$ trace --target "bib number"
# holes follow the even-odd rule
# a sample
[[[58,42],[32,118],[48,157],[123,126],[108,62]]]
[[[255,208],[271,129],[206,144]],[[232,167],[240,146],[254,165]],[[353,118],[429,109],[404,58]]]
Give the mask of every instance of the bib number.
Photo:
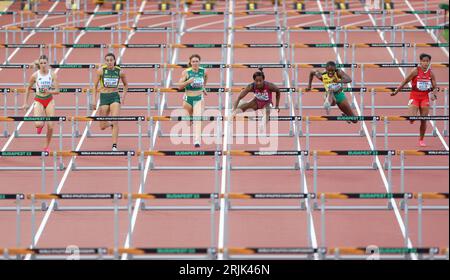
[[[104,86],[107,87],[117,87],[118,83],[118,79],[114,78],[104,78]]]
[[[195,88],[202,88],[204,83],[204,79],[202,78],[194,78],[193,82],[191,84],[192,87]]]
[[[267,101],[269,100],[269,96],[267,92],[257,92],[259,93],[255,94],[256,98],[263,101]]]
[[[418,90],[423,91],[427,91],[431,89],[431,82],[429,81],[417,81],[417,86]]]

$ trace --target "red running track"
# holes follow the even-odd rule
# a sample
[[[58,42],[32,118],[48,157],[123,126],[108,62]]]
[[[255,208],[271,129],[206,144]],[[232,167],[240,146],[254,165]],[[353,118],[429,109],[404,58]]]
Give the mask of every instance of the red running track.
[[[229,233],[226,245],[232,247],[259,247],[308,246],[309,238],[313,245],[321,246],[319,213],[313,212],[313,232],[306,231],[307,214],[303,211],[233,211],[228,212],[227,229]],[[133,223],[133,247],[202,247],[210,245],[209,226],[209,211],[140,211],[135,209]],[[386,211],[332,211],[327,213],[326,246],[402,246],[404,218],[394,210]],[[38,247],[59,247],[74,245],[82,247],[113,246],[112,212],[38,211]],[[126,171],[66,171],[58,171],[58,191],[63,193],[104,192],[127,192]],[[385,170],[351,170],[347,171],[319,170],[318,179],[320,192],[386,192]],[[286,170],[243,171],[233,170],[230,183],[232,192],[299,192],[299,172]],[[147,192],[214,192],[214,171],[159,171],[151,170],[146,173],[145,188]],[[424,213],[423,246],[448,247],[448,211],[434,211]],[[407,191],[425,191],[448,192],[448,171],[411,171],[406,172]],[[1,192],[15,192],[32,193],[39,192],[39,171],[1,171],[3,185]],[[370,138],[362,137],[311,137],[311,149],[324,150],[371,149]],[[233,49],[233,63],[280,63],[282,55],[279,49]],[[339,60],[334,49],[298,49],[295,63],[323,63],[328,60]],[[160,63],[160,52],[135,49],[127,49],[120,53],[121,63]],[[401,57],[397,50],[393,52],[394,57],[385,49],[358,49],[356,62],[388,62]],[[0,222],[3,232],[0,236],[0,247],[15,247],[14,213],[2,211]],[[192,52],[199,52],[205,62],[221,62],[221,53],[216,49],[176,49],[175,63],[185,63]],[[33,150],[41,146],[42,139],[18,138],[0,138],[0,143],[5,150]],[[372,69],[365,74],[365,81],[380,82],[400,82],[403,77],[400,69]],[[187,28],[223,28],[223,16],[188,16],[184,19]],[[235,32],[234,43],[280,43],[276,33],[245,33]],[[294,158],[276,157],[267,162],[266,158],[233,157],[233,165],[294,165]],[[338,122],[313,122],[311,132],[333,132],[350,133],[359,131],[359,126]],[[181,33],[180,43],[226,43],[222,33],[188,33]],[[66,63],[100,63],[98,50],[73,49],[66,58]],[[151,141],[155,141],[155,150],[191,150],[191,143],[175,145],[168,137],[143,138],[143,147],[148,149]],[[76,139],[76,146],[81,150],[109,150],[110,138],[81,137]],[[162,158],[155,158],[155,165],[213,165],[212,158]],[[60,83],[87,83],[90,74],[84,70],[61,69],[58,73]],[[291,43],[330,43],[329,33],[313,32],[306,35],[291,34]],[[294,150],[298,141],[301,148],[305,147],[305,137],[270,137],[270,143],[277,142],[277,150]],[[276,25],[274,16],[240,16],[235,18],[235,25]],[[129,43],[161,43],[165,41],[165,34],[131,33],[127,39]],[[324,18],[319,15],[290,16],[288,25],[324,25]],[[417,149],[415,137],[389,137],[389,149]],[[349,33],[349,43],[383,42],[381,35],[376,32]],[[137,26],[170,26],[170,18],[162,16],[137,16]],[[148,70],[125,69],[131,83],[150,83],[154,81]],[[252,69],[234,69],[227,86],[251,82]],[[106,158],[78,158],[77,165],[126,165],[125,161]],[[448,157],[407,157],[408,164],[431,164],[448,166]],[[105,32],[78,35],[78,43],[98,43],[109,42],[110,35]],[[392,105],[405,104],[408,98],[402,94],[394,98],[382,93],[376,96],[376,105]],[[20,49],[11,59],[11,63],[28,63],[36,58],[37,50]],[[250,138],[242,142],[232,142],[231,149],[255,150],[269,146]],[[364,15],[343,16],[341,24],[374,25],[369,15]],[[448,137],[427,137],[428,149],[448,150]],[[120,212],[119,246],[127,246],[127,212]],[[21,166],[39,164],[37,159],[9,158],[1,161],[1,166]],[[25,213],[23,219],[22,246],[31,244],[29,213]],[[15,71],[2,69],[8,75],[1,75],[0,83],[22,83],[22,76]],[[405,42],[435,42],[429,34],[423,32],[405,36]],[[320,165],[344,165],[349,161],[349,157],[320,157]],[[417,132],[418,126],[397,122],[390,125],[391,132]],[[89,26],[109,26],[116,17],[87,17]],[[50,43],[53,39],[51,34],[36,33],[30,36],[26,43]],[[415,15],[396,15],[395,22],[400,25],[420,25]],[[448,53],[438,48],[426,48],[436,62],[448,61]],[[121,150],[137,150],[137,138],[123,138],[118,142]],[[416,213],[410,214],[410,242],[417,247]],[[65,25],[65,17],[49,16],[42,21],[41,26]],[[284,80],[280,70],[266,69],[267,80],[279,83]],[[170,106],[181,105],[181,94],[167,93],[164,100]],[[145,105],[145,95],[130,94],[126,105]],[[305,94],[304,105],[320,105],[321,97],[315,94]],[[376,109],[376,115],[406,115],[406,110]],[[353,157],[350,165],[371,165],[372,157]],[[136,127],[133,123],[121,122],[120,133],[136,133]],[[73,96],[56,96],[57,105],[73,105]],[[448,82],[448,68],[435,70],[438,81]],[[133,171],[132,192],[139,192],[139,172]],[[212,93],[207,96],[207,106],[218,105],[218,94]],[[211,82],[218,83],[220,79],[218,70],[212,68],[209,72]],[[122,110],[123,115],[147,115],[146,110]],[[393,191],[399,191],[399,171],[393,172]],[[31,123],[24,123],[19,133],[32,133],[34,129]],[[170,132],[175,123],[160,122],[162,132]],[[306,171],[307,190],[312,192],[312,171]],[[323,110],[309,109],[304,111],[304,115],[324,115]],[[167,82],[176,82],[182,69],[175,69]],[[138,1],[144,10],[155,9],[155,5],[144,1]],[[308,68],[300,71],[299,82],[307,82]],[[279,132],[287,132],[289,128],[287,123],[280,122]],[[58,115],[75,115],[74,110],[59,110]],[[70,149],[70,138],[63,138],[63,146]],[[312,2],[307,9],[316,10],[323,8]],[[406,3],[398,3],[396,9],[408,10]],[[161,115],[179,114],[167,108]],[[215,144],[205,144],[201,149],[212,150]],[[378,137],[377,148],[382,149],[383,138]],[[55,3],[53,10],[63,10],[62,4]],[[1,24],[8,24],[7,17],[0,16]],[[97,124],[93,123],[93,133],[100,133]],[[279,115],[291,115],[290,111],[283,109]],[[435,1],[428,9],[436,9],[439,1]],[[355,1],[351,9],[363,9]],[[53,186],[49,178],[46,190],[52,190]],[[235,10],[244,10],[243,4],[238,3]],[[64,125],[64,133],[70,133],[70,126]],[[80,132],[83,133],[86,123],[80,123]],[[356,72],[355,81],[360,82],[361,76]],[[51,147],[57,149],[55,137]],[[212,115],[225,113],[211,110]],[[198,6],[192,6],[191,10],[199,10]],[[257,202],[239,202],[243,205]],[[216,222],[221,219],[218,210]],[[1,49],[2,61],[6,57]],[[152,109],[154,115],[162,113]],[[98,205],[111,205],[100,201]],[[342,49],[337,52],[343,58]],[[86,105],[83,97],[80,105]],[[15,113],[10,109],[8,116]],[[393,165],[399,165],[396,158]],[[382,131],[381,124],[376,130]],[[9,97],[8,104],[14,102]],[[432,177],[433,185],[428,185]]]

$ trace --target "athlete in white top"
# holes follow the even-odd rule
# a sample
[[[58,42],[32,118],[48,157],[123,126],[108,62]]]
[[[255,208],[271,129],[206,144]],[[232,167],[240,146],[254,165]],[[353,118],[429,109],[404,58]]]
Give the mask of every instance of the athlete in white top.
[[[39,70],[32,74],[27,88],[26,89],[26,95],[22,109],[26,110],[29,108],[28,101],[33,85],[36,85],[36,88],[34,100],[34,116],[36,117],[55,116],[55,104],[53,99],[53,95],[59,94],[59,86],[56,74],[50,71],[47,56],[43,55],[39,59]],[[46,143],[43,151],[48,151],[53,133],[53,124],[51,121],[47,123],[47,128]],[[35,124],[39,135],[42,131],[44,126],[44,121],[36,121]]]

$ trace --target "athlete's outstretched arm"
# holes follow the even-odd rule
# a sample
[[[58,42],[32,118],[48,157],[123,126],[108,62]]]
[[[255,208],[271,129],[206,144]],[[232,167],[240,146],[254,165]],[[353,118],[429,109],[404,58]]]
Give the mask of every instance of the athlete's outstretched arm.
[[[242,90],[239,95],[238,98],[235,102],[233,106],[233,111],[235,111],[238,107],[240,100],[244,98],[248,93],[252,91],[252,85],[250,84],[248,85],[247,86],[247,87]]]
[[[121,72],[120,76],[123,84],[123,89],[122,104],[124,104],[128,89],[128,84],[127,80],[126,75],[124,72]]]
[[[187,80],[188,75],[187,70],[184,70],[178,84],[178,88],[180,91],[182,90],[188,85],[193,82],[194,78]]]
[[[351,83],[352,81],[351,77],[343,71],[342,70],[338,70],[337,72],[338,76],[341,80],[340,79],[340,83],[345,83],[343,84]]]
[[[103,74],[102,69],[98,69],[97,72],[96,78],[94,84],[94,97],[93,104],[91,104],[92,110],[95,110],[98,98],[98,85]]]
[[[436,79],[434,74],[435,73],[431,72],[431,76],[432,90],[432,95],[431,97],[433,101],[437,99],[436,92],[440,91],[439,90],[439,87],[437,85]]]
[[[278,112],[280,111],[279,107],[280,99],[280,89],[275,84],[271,83],[269,85],[269,90],[276,93],[276,100],[275,109],[279,110],[278,111]]]
[[[60,94],[59,88],[59,84],[57,76],[53,71],[52,73],[52,77],[53,85],[52,83],[53,88],[54,89],[48,92],[48,93],[54,95],[56,95]]]
[[[396,90],[392,93],[391,92],[391,96],[395,96],[405,85],[411,81],[414,77],[418,75],[418,71],[416,67],[406,78],[405,78]]]
[[[208,79],[208,75],[206,70],[205,69],[204,76],[204,86],[203,91],[205,95],[206,96],[207,96],[207,92],[205,88],[206,88],[207,83]]]
[[[25,90],[25,96],[23,106],[21,106],[21,109],[27,110],[29,108],[28,101],[30,94],[30,90],[31,92],[32,88],[36,81],[36,73],[34,73],[30,78],[28,85]]]
[[[309,77],[308,86],[309,87],[305,88],[305,91],[309,91],[311,90],[313,78],[315,77],[321,81],[322,81],[322,78],[319,71],[317,70],[312,70],[310,73]]]

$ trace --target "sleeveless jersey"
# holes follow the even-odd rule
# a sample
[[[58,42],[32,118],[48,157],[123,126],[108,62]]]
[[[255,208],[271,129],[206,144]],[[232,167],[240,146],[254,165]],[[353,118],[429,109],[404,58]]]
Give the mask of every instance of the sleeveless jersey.
[[[411,82],[412,86],[411,95],[412,97],[419,96],[419,97],[428,96],[428,91],[429,93],[432,89],[431,74],[431,68],[427,71],[426,72],[420,67],[421,66],[417,67],[418,72],[417,76],[414,77]]]
[[[112,69],[108,69],[106,65],[102,66],[102,74],[101,83],[102,87],[107,88],[117,88],[119,85],[121,68],[118,66],[116,66]]]
[[[336,82],[332,80],[339,80],[339,76],[338,78],[337,73],[336,71],[332,77],[329,77],[328,73],[326,72],[322,74],[322,81],[326,91],[328,91],[329,86],[334,83],[336,83]]]
[[[272,93],[269,89],[268,83],[264,82],[264,84],[263,89],[257,89],[255,83],[252,83],[253,91],[256,98],[257,99],[261,101],[271,101],[272,99]]]
[[[42,93],[44,89],[45,89],[49,90],[52,86],[53,84],[53,80],[50,69],[46,75],[42,75],[39,70],[38,72],[37,70],[36,85],[36,93]]]
[[[204,86],[205,69],[200,67],[198,71],[198,72],[193,71],[193,69],[192,68],[188,68],[187,71],[187,80],[194,78],[193,82],[185,87],[186,91],[198,91],[203,90]]]

